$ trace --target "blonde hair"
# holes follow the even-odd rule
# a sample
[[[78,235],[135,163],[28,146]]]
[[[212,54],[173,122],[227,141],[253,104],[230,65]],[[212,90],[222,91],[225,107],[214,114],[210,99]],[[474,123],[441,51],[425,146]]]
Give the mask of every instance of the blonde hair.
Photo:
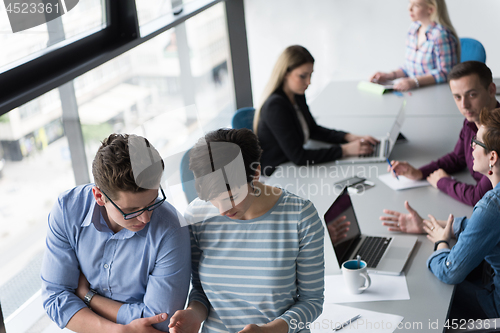
[[[307,49],[299,45],[293,45],[286,48],[279,57],[274,67],[269,80],[265,87],[263,94],[261,98],[261,102],[258,108],[255,112],[253,126],[255,134],[257,134],[259,120],[260,118],[260,113],[263,105],[270,96],[272,94],[279,88],[283,86],[285,75],[301,65],[309,63],[314,64],[314,59]]]
[[[450,31],[452,35],[456,38],[457,44],[457,60],[460,64],[461,49],[460,40],[456,31],[452,24],[448,13],[447,6],[445,0],[426,0],[426,3],[430,6],[434,7],[435,9],[431,16],[431,20],[441,25]]]

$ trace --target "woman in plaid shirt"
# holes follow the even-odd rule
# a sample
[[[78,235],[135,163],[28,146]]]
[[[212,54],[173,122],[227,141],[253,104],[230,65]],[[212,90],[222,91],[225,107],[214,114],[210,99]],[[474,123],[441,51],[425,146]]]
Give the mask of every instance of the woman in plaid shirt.
[[[380,82],[402,78],[395,82],[394,89],[404,91],[422,86],[445,82],[447,81],[447,74],[455,64],[460,63],[460,45],[458,37],[449,18],[445,0],[409,0],[409,10],[412,23],[409,30],[406,43],[406,60],[404,66],[390,73],[376,72],[369,81]]]

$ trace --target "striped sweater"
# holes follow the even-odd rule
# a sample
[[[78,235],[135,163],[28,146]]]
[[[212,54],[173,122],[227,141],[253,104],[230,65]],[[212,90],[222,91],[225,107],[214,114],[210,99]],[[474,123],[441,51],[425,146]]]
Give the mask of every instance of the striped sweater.
[[[323,242],[324,232],[322,223],[313,204],[309,201],[283,190],[282,195],[272,209],[260,217],[250,220],[233,220],[227,217],[218,215],[217,209],[208,202],[197,199],[188,207],[185,219],[189,222],[199,218],[199,212],[213,216],[190,225],[192,256],[192,282],[193,288],[190,294],[190,301],[199,301],[209,309],[209,314],[203,326],[202,332],[238,332],[248,324],[265,324],[277,318],[285,320],[289,326],[289,332],[297,332],[307,324],[313,322],[322,312],[324,284],[324,263]]]

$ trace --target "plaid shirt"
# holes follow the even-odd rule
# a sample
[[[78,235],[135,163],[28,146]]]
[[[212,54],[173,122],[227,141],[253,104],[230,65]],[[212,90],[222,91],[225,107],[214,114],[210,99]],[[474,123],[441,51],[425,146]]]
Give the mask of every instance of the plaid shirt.
[[[436,83],[447,82],[447,74],[454,65],[458,63],[458,42],[451,32],[439,24],[433,22],[426,30],[426,40],[418,49],[418,33],[421,23],[417,21],[412,23],[409,30],[406,45],[406,58],[405,65],[401,68],[407,76],[413,77],[431,74],[435,79]]]

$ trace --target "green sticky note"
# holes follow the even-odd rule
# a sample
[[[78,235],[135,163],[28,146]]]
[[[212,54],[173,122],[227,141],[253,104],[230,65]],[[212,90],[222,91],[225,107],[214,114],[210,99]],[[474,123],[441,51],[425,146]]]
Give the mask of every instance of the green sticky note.
[[[389,90],[384,86],[379,84],[366,81],[360,81],[357,87],[360,90],[369,92],[380,95]]]

